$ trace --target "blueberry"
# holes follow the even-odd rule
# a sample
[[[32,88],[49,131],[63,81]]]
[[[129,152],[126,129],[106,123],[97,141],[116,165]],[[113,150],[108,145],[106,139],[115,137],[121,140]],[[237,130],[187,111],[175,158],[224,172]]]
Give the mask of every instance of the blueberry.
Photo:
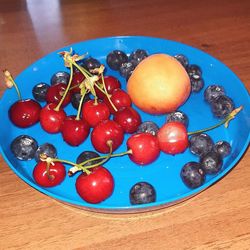
[[[204,81],[202,77],[190,76],[191,87],[191,91],[194,92],[200,92],[204,85]]]
[[[187,68],[189,64],[189,60],[188,59],[185,55],[181,54],[178,54],[173,57],[178,60],[182,65],[184,68]]]
[[[207,87],[204,92],[204,96],[205,100],[209,103],[212,103],[216,98],[220,96],[225,95],[225,91],[223,87],[224,86],[216,85],[211,85]]]
[[[216,152],[212,151],[208,152],[208,153],[201,157],[200,161],[202,168],[205,172],[207,174],[215,174],[219,172],[221,170],[223,163],[221,156]]]
[[[51,77],[51,85],[56,85],[54,84],[61,83],[68,84],[70,76],[69,73],[62,71],[60,71],[56,73]]]
[[[138,49],[134,51],[129,55],[128,61],[135,67],[143,60],[147,57],[148,57],[148,55],[146,51],[142,49]]]
[[[192,76],[197,79],[197,78],[201,77],[202,73],[202,70],[201,69],[198,65],[192,64],[190,65],[186,68],[186,69],[189,76]]]
[[[32,93],[35,99],[40,102],[45,102],[46,100],[46,95],[48,90],[50,86],[47,84],[42,82],[37,84],[33,87],[32,92]]]
[[[83,151],[77,158],[76,163],[79,164],[84,162],[93,158],[99,157],[101,156],[97,153],[93,151]],[[90,161],[83,166],[89,166],[95,164],[96,164],[101,161],[103,160],[101,159],[97,160]]]
[[[231,146],[228,142],[224,141],[218,141],[214,146],[213,150],[217,153],[223,158],[224,158],[230,154],[231,152]]]
[[[211,108],[214,115],[219,118],[226,118],[234,109],[234,103],[232,99],[227,96],[223,95],[218,97],[211,103]]]
[[[20,135],[13,140],[10,147],[12,152],[17,159],[27,161],[25,160],[30,160],[34,158],[36,151],[38,147],[37,141],[32,137],[27,135]]]
[[[151,121],[146,121],[142,123],[141,123],[137,129],[136,133],[145,133],[143,132],[149,133],[155,136],[157,133],[159,129],[158,125]]]
[[[212,150],[214,144],[211,138],[208,134],[202,133],[200,134],[196,134],[192,136],[191,137],[189,140],[189,147],[191,152],[196,155],[201,156]]]
[[[165,121],[170,122],[174,122],[172,121],[177,122],[175,121],[180,122],[185,125],[186,129],[188,126],[189,120],[187,115],[184,112],[180,111],[176,111],[171,113],[170,112],[167,116],[167,120]]]
[[[129,62],[126,62],[122,64],[119,70],[120,75],[128,80],[132,73],[134,69],[135,68],[133,64]]]
[[[132,205],[140,204],[144,204],[154,202],[156,199],[156,193],[154,187],[150,184],[146,182],[137,182],[130,190],[130,201]]]
[[[35,153],[35,159],[38,163],[40,160],[40,156],[41,154],[45,154],[47,156],[52,158],[56,158],[57,156],[57,152],[56,148],[51,144],[49,143],[45,143],[41,145],[37,148],[37,149]]]
[[[128,57],[123,51],[117,50],[113,50],[115,51],[110,52],[107,56],[106,60],[109,67],[114,70],[119,70],[122,64],[126,62],[128,62]]]
[[[200,187],[205,181],[205,173],[200,163],[194,162],[187,162],[183,167],[180,174],[183,182],[184,182],[186,186],[193,189],[194,188]]]
[[[72,94],[71,97],[71,103],[73,107],[77,110],[78,110],[79,105],[81,97],[81,94],[77,92],[76,92]],[[83,101],[83,103],[86,102],[91,99],[89,93],[88,93],[86,94],[85,95]]]
[[[88,70],[93,70],[91,69],[99,68],[101,65],[101,63],[96,59],[92,57],[90,57],[83,60],[83,67],[84,67]]]

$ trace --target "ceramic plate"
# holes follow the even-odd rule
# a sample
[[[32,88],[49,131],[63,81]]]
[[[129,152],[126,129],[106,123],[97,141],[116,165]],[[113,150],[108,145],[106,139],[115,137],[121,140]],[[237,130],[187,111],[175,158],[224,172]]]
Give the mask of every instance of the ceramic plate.
[[[222,171],[215,175],[207,175],[204,185],[196,189],[190,189],[181,181],[180,172],[184,164],[190,161],[199,161],[198,157],[190,153],[189,148],[182,154],[173,156],[161,153],[159,158],[153,163],[143,167],[131,162],[127,156],[112,159],[104,165],[113,175],[115,182],[115,188],[111,197],[99,204],[88,204],[80,198],[75,189],[75,181],[78,175],[67,177],[61,185],[51,188],[42,188],[35,183],[32,176],[33,169],[36,164],[35,160],[25,161],[16,160],[10,149],[11,142],[18,135],[26,134],[35,138],[40,145],[46,142],[54,144],[57,149],[59,158],[75,161],[78,155],[84,150],[94,150],[89,139],[77,147],[71,147],[64,142],[60,134],[51,135],[43,131],[39,123],[27,129],[19,129],[11,123],[8,117],[8,109],[17,99],[17,95],[14,89],[6,90],[1,99],[0,108],[1,131],[0,138],[1,152],[5,160],[12,170],[24,181],[37,190],[64,203],[91,210],[107,212],[129,212],[150,210],[178,203],[197,194],[222,178],[235,166],[246,150],[250,140],[250,104],[249,95],[243,84],[231,70],[220,61],[198,49],[176,42],[157,38],[134,36],[116,37],[103,38],[76,43],[49,54],[36,62],[23,71],[16,79],[24,98],[33,98],[32,93],[33,86],[40,82],[50,83],[51,75],[58,71],[66,71],[62,58],[58,55],[59,51],[69,50],[71,46],[77,54],[83,54],[87,52],[91,56],[99,60],[106,65],[106,55],[114,49],[122,50],[128,54],[139,48],[144,49],[150,54],[159,53],[166,53],[171,55],[182,54],[187,56],[191,64],[196,64],[201,67],[205,84],[204,88],[198,93],[192,93],[186,103],[178,109],[188,114],[189,120],[188,131],[193,131],[216,124],[219,120],[213,116],[210,107],[204,100],[203,94],[206,87],[212,84],[218,84],[224,86],[227,95],[233,99],[236,107],[242,105],[244,108],[230,124],[229,128],[220,127],[208,133],[214,141],[225,140],[232,145],[232,153],[224,159]],[[153,185],[157,194],[156,202],[142,205],[131,206],[129,199],[129,192],[134,183],[145,181]],[[143,121],[153,120],[160,126],[166,122],[166,115],[154,116],[139,111]],[[121,81],[123,89],[126,89],[126,81],[116,72],[111,70],[107,67],[106,75],[113,75]],[[122,146],[117,149],[116,153],[126,151],[126,141],[130,135],[126,135]],[[68,114],[76,114],[76,110],[70,104],[65,109]],[[70,167],[66,165],[67,170]]]

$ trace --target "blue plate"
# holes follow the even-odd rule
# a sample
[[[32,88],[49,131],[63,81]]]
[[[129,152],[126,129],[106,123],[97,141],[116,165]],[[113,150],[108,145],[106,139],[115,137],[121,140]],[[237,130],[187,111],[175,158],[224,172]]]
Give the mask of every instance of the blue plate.
[[[32,87],[39,82],[50,83],[51,74],[65,69],[62,58],[58,55],[59,51],[69,50],[71,46],[79,54],[87,53],[105,64],[106,54],[115,49],[122,50],[128,54],[138,48],[146,49],[149,54],[158,53],[166,53],[171,55],[182,54],[187,56],[191,64],[197,64],[202,68],[205,85],[201,93],[192,93],[189,99],[180,109],[189,116],[189,124],[188,131],[194,131],[217,123],[218,119],[213,116],[209,105],[204,101],[203,94],[204,90],[208,85],[217,84],[224,86],[227,95],[233,99],[237,108],[241,104],[244,108],[230,124],[228,130],[222,126],[208,133],[214,141],[225,140],[232,145],[232,153],[224,159],[223,168],[219,174],[207,176],[204,185],[196,189],[192,190],[185,186],[180,177],[180,171],[183,165],[190,161],[198,161],[199,159],[187,150],[181,154],[173,156],[161,153],[160,157],[150,165],[142,167],[131,162],[127,156],[112,159],[104,166],[111,171],[115,181],[115,188],[112,196],[103,202],[95,205],[87,203],[80,198],[75,189],[75,181],[78,175],[67,177],[61,185],[51,188],[42,188],[35,183],[32,176],[33,169],[36,164],[35,160],[27,161],[20,161],[15,158],[10,150],[10,143],[17,136],[23,134],[31,135],[41,144],[48,142],[54,144],[57,148],[59,158],[75,161],[78,155],[85,150],[94,150],[89,139],[78,147],[71,147],[64,142],[60,134],[52,135],[42,130],[40,124],[24,129],[17,128],[11,123],[8,117],[8,109],[17,99],[17,95],[14,89],[6,90],[0,101],[0,115],[1,127],[0,142],[2,155],[12,170],[24,181],[36,189],[60,201],[86,209],[105,212],[129,212],[150,210],[177,203],[195,195],[225,176],[235,165],[240,159],[248,146],[250,138],[250,102],[249,95],[243,84],[235,74],[221,62],[209,55],[199,50],[183,44],[172,41],[157,38],[134,36],[127,37],[110,37],[86,41],[71,45],[49,54],[36,62],[23,71],[16,79],[24,98],[32,98]],[[145,181],[150,183],[156,188],[157,199],[154,203],[132,206],[129,201],[129,191],[135,182]],[[139,111],[143,121],[154,120],[159,126],[163,125],[166,119],[166,115],[160,116],[153,116]],[[107,69],[107,73],[119,78],[124,89],[126,89],[126,82],[117,72]],[[116,152],[126,151],[126,141],[129,135],[126,135],[123,145]],[[67,114],[77,114],[70,104],[66,108]]]

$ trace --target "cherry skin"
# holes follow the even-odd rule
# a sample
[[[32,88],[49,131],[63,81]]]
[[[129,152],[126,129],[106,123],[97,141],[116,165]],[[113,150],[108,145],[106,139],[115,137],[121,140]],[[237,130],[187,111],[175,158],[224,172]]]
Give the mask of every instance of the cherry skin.
[[[66,175],[66,171],[64,166],[62,163],[58,162],[51,163],[49,167],[49,171],[47,174],[47,163],[43,161],[39,161],[35,167],[33,171],[33,177],[37,184],[43,187],[53,187],[60,184],[64,179]]]
[[[123,107],[127,107],[131,106],[132,102],[129,96],[124,90],[120,89],[115,89],[112,94],[110,98],[112,102],[116,108],[118,110],[122,108]],[[110,110],[111,113],[114,114],[116,112],[110,103],[107,97],[106,98],[105,96],[104,101],[108,106]]]
[[[59,109],[59,111],[54,110],[57,105],[58,104],[52,103],[50,103],[43,107],[40,113],[40,123],[42,127],[46,132],[51,133],[57,133],[60,131],[62,123],[66,117],[66,114],[64,110],[63,109]]]
[[[91,142],[95,149],[101,153],[108,153],[110,152],[110,148],[109,144],[111,141],[112,145],[112,151],[114,151],[122,144],[124,137],[124,133],[122,128],[119,124],[114,121],[110,120],[105,120],[97,124],[92,131],[91,136]]]
[[[110,113],[108,106],[103,102],[99,100],[96,103],[95,100],[89,100],[83,104],[82,111],[82,116],[84,120],[86,120],[90,127],[95,127],[100,121],[109,119]]]
[[[120,81],[116,78],[112,76],[104,76],[104,81],[105,87],[107,91],[108,94],[112,94],[114,90],[120,88],[121,86],[121,85]],[[97,87],[95,87],[96,95],[99,97],[97,98],[103,99],[105,98],[105,94],[100,91]]]
[[[65,90],[66,90],[67,85],[63,83],[57,83],[57,84],[50,86],[48,90],[46,95],[46,99],[47,103],[54,103],[58,104],[62,98],[63,95]],[[67,93],[67,94],[62,104],[62,107],[64,107],[69,104],[71,99],[70,94],[71,93]]]
[[[120,124],[123,129],[125,133],[135,133],[138,127],[141,123],[141,118],[139,114],[136,110],[131,107],[124,107],[114,114],[114,116],[113,120]]]
[[[30,127],[39,121],[41,107],[39,103],[32,99],[27,99],[23,100],[19,100],[17,101],[10,107],[9,112],[9,116],[12,123],[19,127],[24,128]]]
[[[75,184],[77,192],[83,200],[84,200],[89,203],[96,204],[101,202],[110,197],[113,192],[114,188],[114,181],[113,177],[109,171],[105,168],[102,166],[97,167],[92,169],[90,174],[83,173],[77,177],[76,184]]]
[[[157,138],[153,135],[149,133],[138,133],[140,134],[135,134],[130,137],[127,141],[127,146],[128,150],[132,150],[132,153],[128,155],[130,159],[137,164],[142,165],[146,165],[151,163],[155,160],[156,160],[160,153],[160,149],[159,144]]]
[[[188,146],[188,135],[186,127],[182,123],[178,122],[168,122],[160,128],[157,134],[157,139],[158,137],[159,144],[161,151],[165,152],[165,153],[174,155],[180,153],[184,152]]]
[[[74,71],[72,80],[71,85],[71,93],[76,93],[76,92],[80,93],[80,90],[79,85],[84,81],[85,77],[80,71]]]
[[[72,146],[77,146],[84,142],[86,139],[88,137],[90,128],[86,121],[82,120],[83,119],[78,120],[74,119],[77,117],[73,116],[69,116],[65,118],[61,127],[61,130],[62,136],[65,142]]]

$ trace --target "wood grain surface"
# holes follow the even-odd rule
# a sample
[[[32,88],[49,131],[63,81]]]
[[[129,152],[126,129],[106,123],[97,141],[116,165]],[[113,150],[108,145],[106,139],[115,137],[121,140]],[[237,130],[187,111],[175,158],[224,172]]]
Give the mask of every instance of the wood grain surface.
[[[157,211],[140,214],[120,215],[107,215],[83,211],[60,203],[38,192],[19,179],[10,169],[1,157],[0,160],[0,249],[189,249],[250,249],[250,153],[249,148],[242,159],[226,177],[199,195],[179,205]],[[208,1],[198,0],[179,1],[175,0],[140,0],[126,1],[106,0],[100,1],[58,0],[0,0],[0,69],[8,68],[15,75],[19,73],[34,61],[59,48],[78,41],[106,36],[127,35],[142,35],[159,37],[182,42],[201,49],[219,59],[231,68],[245,84],[246,88],[250,91],[250,0],[212,0]],[[1,83],[0,90],[1,95],[5,88]]]

